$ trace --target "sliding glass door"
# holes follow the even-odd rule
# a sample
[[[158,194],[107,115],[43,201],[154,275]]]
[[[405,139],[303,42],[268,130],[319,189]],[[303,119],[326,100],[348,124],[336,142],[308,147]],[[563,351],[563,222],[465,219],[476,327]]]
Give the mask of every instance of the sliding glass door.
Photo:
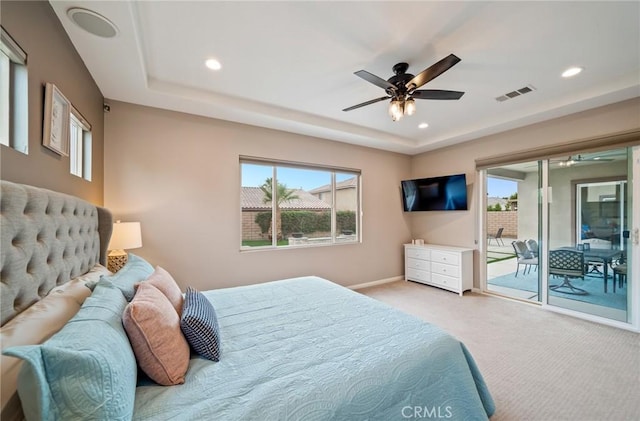
[[[537,302],[541,301],[541,280],[538,259],[541,241],[540,217],[541,213],[540,191],[541,179],[540,175],[541,163],[536,161],[500,166],[486,170],[486,184],[487,194],[485,219],[487,228],[486,263],[487,285],[486,290],[492,293],[522,300]]]
[[[633,151],[630,147],[597,152],[583,152],[561,158],[497,166],[483,171],[486,197],[482,220],[487,241],[482,253],[486,258],[484,291],[522,300],[538,302],[556,309],[582,314],[588,318],[609,320],[613,323],[640,323],[640,318],[631,309],[640,306],[640,297],[635,291],[638,287],[633,274],[638,273],[640,232],[633,224],[640,214],[640,146]]]
[[[586,153],[549,161],[549,200],[548,304],[559,307],[610,319],[626,322],[628,318],[629,283],[626,271],[630,208],[632,203],[628,200],[629,154],[626,148],[594,153]]]

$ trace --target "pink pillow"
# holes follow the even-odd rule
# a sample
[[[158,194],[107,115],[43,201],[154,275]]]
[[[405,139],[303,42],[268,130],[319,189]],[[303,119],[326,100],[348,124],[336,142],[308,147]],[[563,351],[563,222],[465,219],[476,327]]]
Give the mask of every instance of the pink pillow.
[[[162,292],[169,300],[179,316],[182,314],[183,298],[182,292],[174,279],[166,270],[159,266],[156,266],[155,270],[146,281],[150,283]]]
[[[138,287],[134,298],[127,306],[123,314],[123,323],[139,366],[152,380],[162,385],[172,385],[184,383],[184,377],[188,368],[190,356],[190,348],[180,329],[180,318],[165,295],[150,283],[142,282]]]

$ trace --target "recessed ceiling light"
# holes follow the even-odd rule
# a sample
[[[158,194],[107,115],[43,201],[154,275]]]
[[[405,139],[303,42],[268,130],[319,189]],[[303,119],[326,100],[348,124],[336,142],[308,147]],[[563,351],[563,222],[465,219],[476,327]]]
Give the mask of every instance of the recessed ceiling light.
[[[205,63],[205,64],[209,69],[216,70],[220,70],[222,66],[221,67],[221,63],[218,60],[214,59],[207,59]]]
[[[67,12],[68,17],[81,28],[94,35],[105,38],[114,38],[118,33],[118,29],[113,23],[103,16],[90,10],[81,8],[70,8]]]
[[[423,129],[427,128],[429,126],[428,123],[425,122],[418,124],[418,128]]]
[[[562,77],[567,78],[572,77],[582,72],[583,68],[579,67],[572,67],[570,68],[569,68],[562,73]]]

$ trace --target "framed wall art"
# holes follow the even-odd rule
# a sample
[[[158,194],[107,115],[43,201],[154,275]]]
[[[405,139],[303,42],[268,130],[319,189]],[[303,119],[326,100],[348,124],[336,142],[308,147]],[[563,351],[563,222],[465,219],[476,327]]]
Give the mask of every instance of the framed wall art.
[[[62,156],[68,156],[69,152],[69,139],[70,103],[53,83],[46,83],[45,92],[44,117],[43,128],[43,146],[44,146]]]

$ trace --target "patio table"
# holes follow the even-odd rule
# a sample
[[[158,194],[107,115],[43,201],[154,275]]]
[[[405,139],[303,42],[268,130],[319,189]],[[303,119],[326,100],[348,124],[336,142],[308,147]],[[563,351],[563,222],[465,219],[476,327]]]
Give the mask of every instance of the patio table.
[[[604,291],[607,294],[608,268],[613,261],[616,258],[621,254],[621,250],[591,248],[588,250],[582,250],[583,254],[584,252],[585,261],[603,261],[603,267]],[[560,249],[571,250],[575,250],[578,248],[574,247],[560,247]],[[614,294],[615,292],[615,281],[614,283]]]

